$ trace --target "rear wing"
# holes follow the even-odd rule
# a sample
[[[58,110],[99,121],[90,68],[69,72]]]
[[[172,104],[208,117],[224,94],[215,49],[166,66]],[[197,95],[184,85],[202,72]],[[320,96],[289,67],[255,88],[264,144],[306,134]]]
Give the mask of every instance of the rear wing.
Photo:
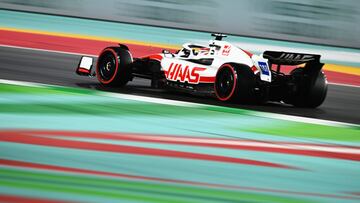
[[[319,71],[323,68],[322,67],[324,64],[320,62],[320,55],[312,54],[298,53],[286,52],[270,51],[266,51],[262,54],[264,58],[268,59],[271,64],[284,65],[296,65],[305,64],[305,68],[309,70],[315,71]]]
[[[263,57],[268,59],[271,62],[275,64],[284,65],[298,65],[311,62],[312,63],[320,63],[320,55],[308,54],[300,53],[284,52],[270,51],[266,51],[263,53]]]

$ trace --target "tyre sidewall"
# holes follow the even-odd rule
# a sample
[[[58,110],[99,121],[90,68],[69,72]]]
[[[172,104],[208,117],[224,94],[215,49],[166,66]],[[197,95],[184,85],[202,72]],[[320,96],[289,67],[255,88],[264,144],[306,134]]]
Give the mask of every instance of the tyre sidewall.
[[[228,63],[230,64],[223,64],[219,69],[215,80],[214,87],[216,97],[221,101],[229,101],[239,103],[237,102],[244,103],[253,102],[254,100],[253,95],[254,97],[253,90],[253,89],[255,85],[255,76],[251,70],[249,66],[244,65],[240,64],[232,64]],[[217,92],[217,88],[216,88],[218,76],[219,72],[224,68],[229,68],[233,74],[234,80],[234,84],[231,92],[228,96],[224,97],[220,97],[218,93]]]
[[[124,86],[130,79],[131,81],[131,69],[128,65],[132,63],[132,57],[129,51],[124,49],[120,47],[108,47],[103,50],[99,56],[96,67],[96,73],[97,77],[101,84],[108,86]],[[107,80],[103,79],[100,73],[100,60],[102,56],[107,53],[111,53],[113,56],[115,60],[115,70],[113,76],[109,79]]]

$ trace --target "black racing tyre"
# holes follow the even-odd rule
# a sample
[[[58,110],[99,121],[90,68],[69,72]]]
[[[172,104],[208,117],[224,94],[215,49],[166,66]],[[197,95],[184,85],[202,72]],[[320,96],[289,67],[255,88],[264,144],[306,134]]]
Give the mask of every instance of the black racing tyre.
[[[214,86],[215,94],[217,98],[221,101],[228,101],[244,103],[250,102],[254,100],[254,92],[253,92],[255,84],[255,76],[249,67],[245,65],[235,64],[223,64],[219,69],[216,76]]]
[[[129,51],[121,47],[108,47],[103,50],[99,56],[97,61],[96,72],[97,77],[101,84],[108,86],[122,86],[126,85],[128,81],[130,81],[132,76],[130,66],[129,66],[132,62],[132,57]]]
[[[315,108],[321,105],[325,99],[327,94],[327,80],[325,75],[321,70],[317,73],[307,74],[304,68],[296,68],[290,73],[294,78],[298,78],[296,83],[297,87],[295,93],[291,97],[289,102],[295,106],[300,107]]]

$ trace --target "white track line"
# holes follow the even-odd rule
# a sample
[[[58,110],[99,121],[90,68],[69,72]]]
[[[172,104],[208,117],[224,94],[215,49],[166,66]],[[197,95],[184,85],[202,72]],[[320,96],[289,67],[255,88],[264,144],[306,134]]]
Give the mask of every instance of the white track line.
[[[129,100],[133,100],[137,101],[153,103],[171,105],[177,106],[194,107],[199,106],[199,107],[204,105],[202,104],[190,102],[187,102],[174,100],[159,98],[144,96],[134,95],[118,93],[104,92],[99,92],[98,95],[116,98],[124,99]]]
[[[95,58],[99,57],[97,55],[93,55],[84,53],[72,52],[58,51],[54,50],[50,50],[37,48],[33,48],[17,46],[8,45],[0,44],[0,47],[4,47],[11,48],[20,49],[36,51],[46,52],[55,53],[71,55],[82,56],[90,56]]]
[[[20,86],[35,87],[41,87],[45,86],[43,84],[31,82],[19,81],[12,80],[0,79],[0,83],[5,84],[16,85]]]
[[[331,126],[335,126],[340,127],[344,126],[355,127],[360,126],[355,124],[350,123],[342,122],[328,120],[313,118],[298,116],[288,115],[275,113],[261,112],[255,111],[251,114],[253,115],[261,117],[264,117],[276,119],[289,121],[300,122],[309,124],[313,124]]]
[[[269,118],[273,119],[277,119],[289,121],[306,123],[311,124],[323,125],[327,126],[348,127],[359,127],[360,125],[350,123],[333,121],[321,119],[312,118],[297,116],[287,115],[275,113],[262,112],[249,110],[250,114],[254,116]],[[102,96],[106,96],[116,98],[146,102],[161,104],[170,105],[180,106],[195,107],[204,107],[208,106],[216,107],[218,106],[212,105],[202,104],[190,102],[186,102],[168,99],[157,98],[144,96],[132,95],[127,94],[117,93],[104,92],[98,91],[98,95]],[[50,86],[62,87],[66,86],[51,85],[40,83],[27,82],[10,80],[0,79],[0,83],[6,84],[10,84],[22,86],[44,87],[45,88]],[[231,108],[230,106],[226,108]]]
[[[327,84],[338,86],[342,86],[356,88],[360,88],[360,86],[347,84],[335,83],[330,82],[330,83]]]

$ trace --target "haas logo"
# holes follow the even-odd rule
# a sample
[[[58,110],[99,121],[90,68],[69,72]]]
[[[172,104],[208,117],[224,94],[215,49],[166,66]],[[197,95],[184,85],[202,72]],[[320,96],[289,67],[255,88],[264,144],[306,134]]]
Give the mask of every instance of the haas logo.
[[[200,77],[199,71],[200,72],[201,72],[205,70],[206,68],[197,67],[193,67],[191,68],[187,65],[185,66],[181,64],[173,63],[171,63],[167,72],[165,72],[165,75],[168,80],[175,81],[186,82],[190,83],[195,84],[199,83]]]
[[[279,58],[279,59],[288,60],[305,61],[303,62],[309,61],[314,59],[315,58],[311,55],[308,55],[292,53],[283,53]]]
[[[229,55],[231,50],[231,46],[229,45],[225,45],[222,52],[222,55],[227,56]]]

